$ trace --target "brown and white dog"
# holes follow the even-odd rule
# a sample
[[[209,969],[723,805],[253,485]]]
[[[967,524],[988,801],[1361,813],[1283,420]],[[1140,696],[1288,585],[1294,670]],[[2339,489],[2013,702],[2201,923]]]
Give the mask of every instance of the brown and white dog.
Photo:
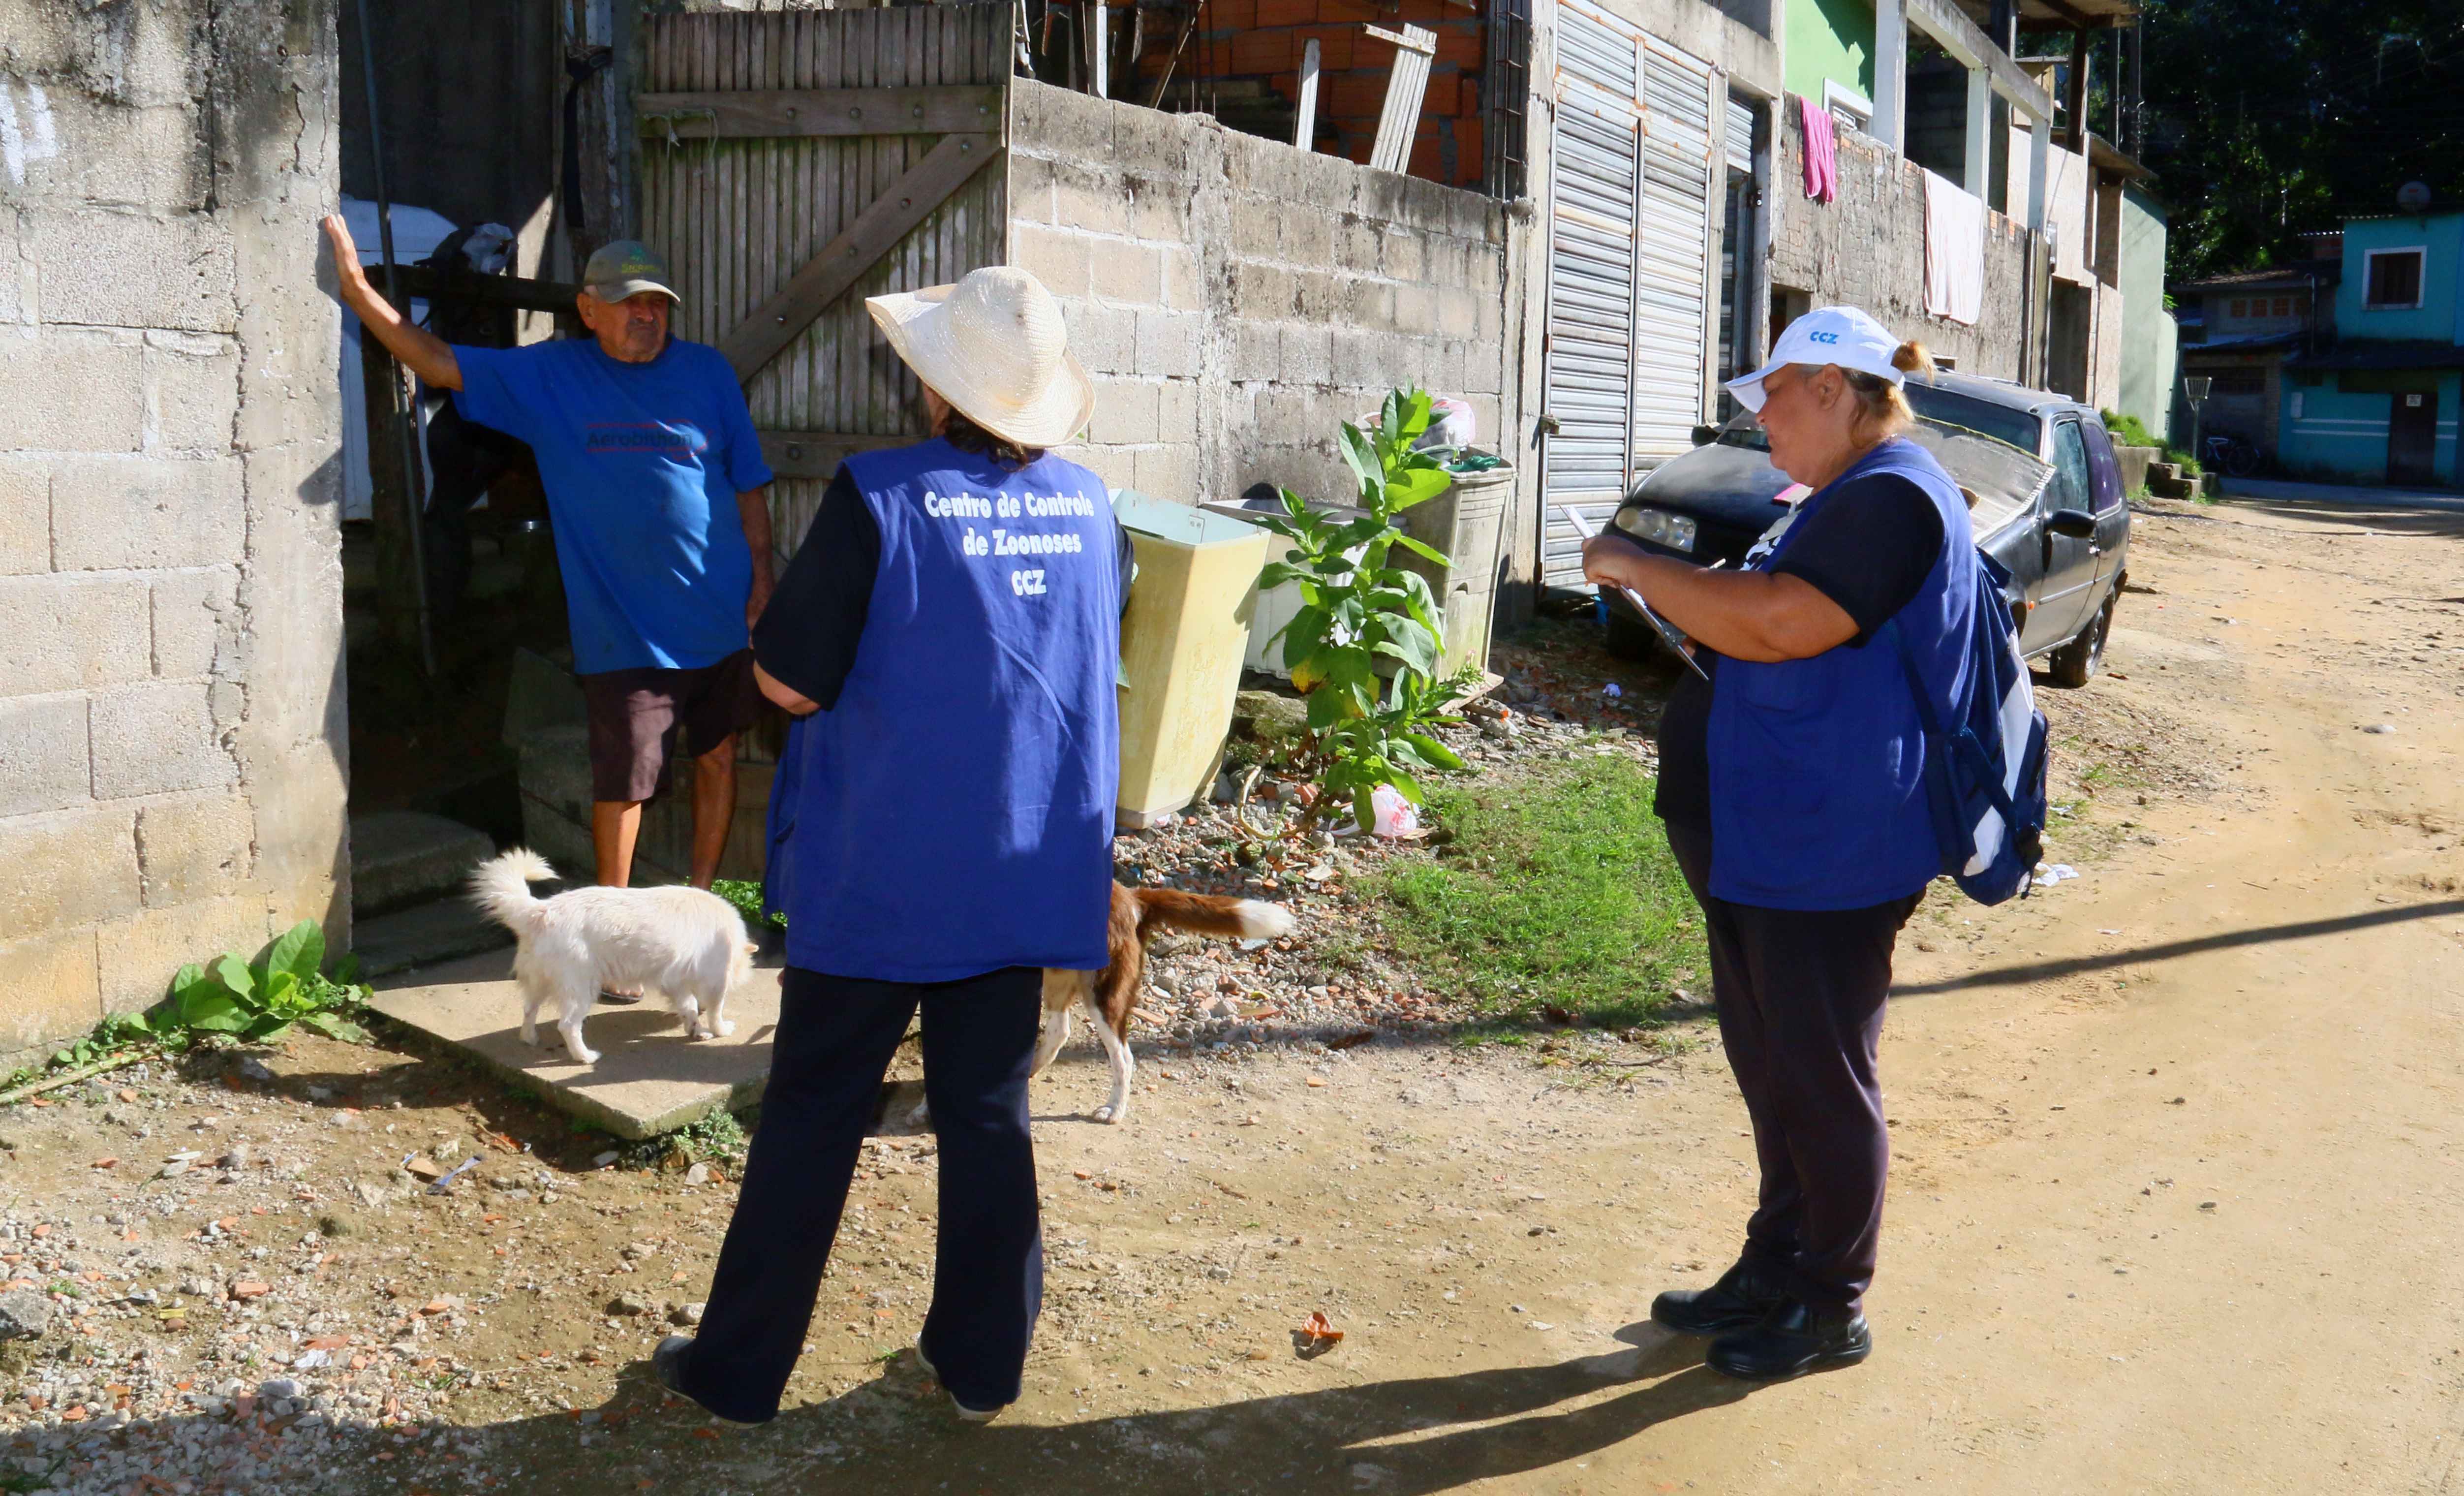
[[[1113,883],[1108,936],[1109,964],[1098,971],[1045,968],[1042,981],[1045,1021],[1030,1074],[1041,1075],[1069,1035],[1072,1015],[1083,1005],[1111,1066],[1111,1099],[1093,1112],[1097,1120],[1118,1125],[1128,1118],[1134,1062],[1126,1040],[1143,975],[1146,943],[1158,927],[1240,940],[1267,940],[1288,935],[1295,925],[1289,911],[1270,903],[1151,887],[1133,888]],[[929,1107],[919,1102],[910,1120],[919,1125],[929,1117]]]

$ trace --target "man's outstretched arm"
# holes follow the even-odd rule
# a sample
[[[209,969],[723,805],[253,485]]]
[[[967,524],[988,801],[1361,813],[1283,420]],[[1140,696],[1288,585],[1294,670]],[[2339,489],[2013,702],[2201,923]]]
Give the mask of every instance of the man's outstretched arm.
[[[433,387],[456,391],[462,387],[461,372],[451,348],[445,341],[415,325],[373,290],[362,267],[353,238],[341,215],[326,215],[322,225],[334,253],[340,297],[395,358]]]

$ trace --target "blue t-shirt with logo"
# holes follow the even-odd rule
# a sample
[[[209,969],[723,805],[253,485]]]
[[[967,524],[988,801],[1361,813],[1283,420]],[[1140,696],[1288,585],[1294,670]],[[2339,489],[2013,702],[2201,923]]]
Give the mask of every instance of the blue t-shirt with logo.
[[[523,439],[535,451],[548,501],[568,605],[577,672],[595,673],[636,668],[697,668],[716,663],[749,645],[744,613],[751,582],[751,560],[735,495],[772,482],[737,379],[725,358],[710,346],[672,339],[654,360],[638,365],[611,359],[589,338],[502,349],[454,346],[464,385],[454,398],[465,418]]]

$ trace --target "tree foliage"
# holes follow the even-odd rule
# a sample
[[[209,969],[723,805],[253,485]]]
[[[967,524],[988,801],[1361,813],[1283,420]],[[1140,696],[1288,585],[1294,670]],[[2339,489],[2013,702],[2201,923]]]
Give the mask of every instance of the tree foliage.
[[[2345,216],[2393,212],[2397,188],[2413,180],[2429,184],[2440,208],[2464,207],[2464,3],[2442,0],[2145,0],[2144,67],[2149,127],[2145,161],[2158,174],[2157,190],[2170,207],[2167,276],[2178,280],[2257,268],[2301,253],[2298,234],[2338,227]]]

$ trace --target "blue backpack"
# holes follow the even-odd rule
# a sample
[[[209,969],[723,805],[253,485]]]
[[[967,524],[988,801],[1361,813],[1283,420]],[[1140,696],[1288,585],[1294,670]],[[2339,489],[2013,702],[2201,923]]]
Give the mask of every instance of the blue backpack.
[[[1969,672],[1967,699],[1953,704],[1955,721],[1941,721],[1903,633],[1891,625],[1925,735],[1927,793],[1942,854],[1942,868],[1972,901],[1991,906],[2027,892],[2042,852],[2042,835],[2048,815],[2046,717],[2035,708],[2030,677],[2009,612],[2001,604],[2010,573],[1979,549],[1969,651],[1975,668]]]

